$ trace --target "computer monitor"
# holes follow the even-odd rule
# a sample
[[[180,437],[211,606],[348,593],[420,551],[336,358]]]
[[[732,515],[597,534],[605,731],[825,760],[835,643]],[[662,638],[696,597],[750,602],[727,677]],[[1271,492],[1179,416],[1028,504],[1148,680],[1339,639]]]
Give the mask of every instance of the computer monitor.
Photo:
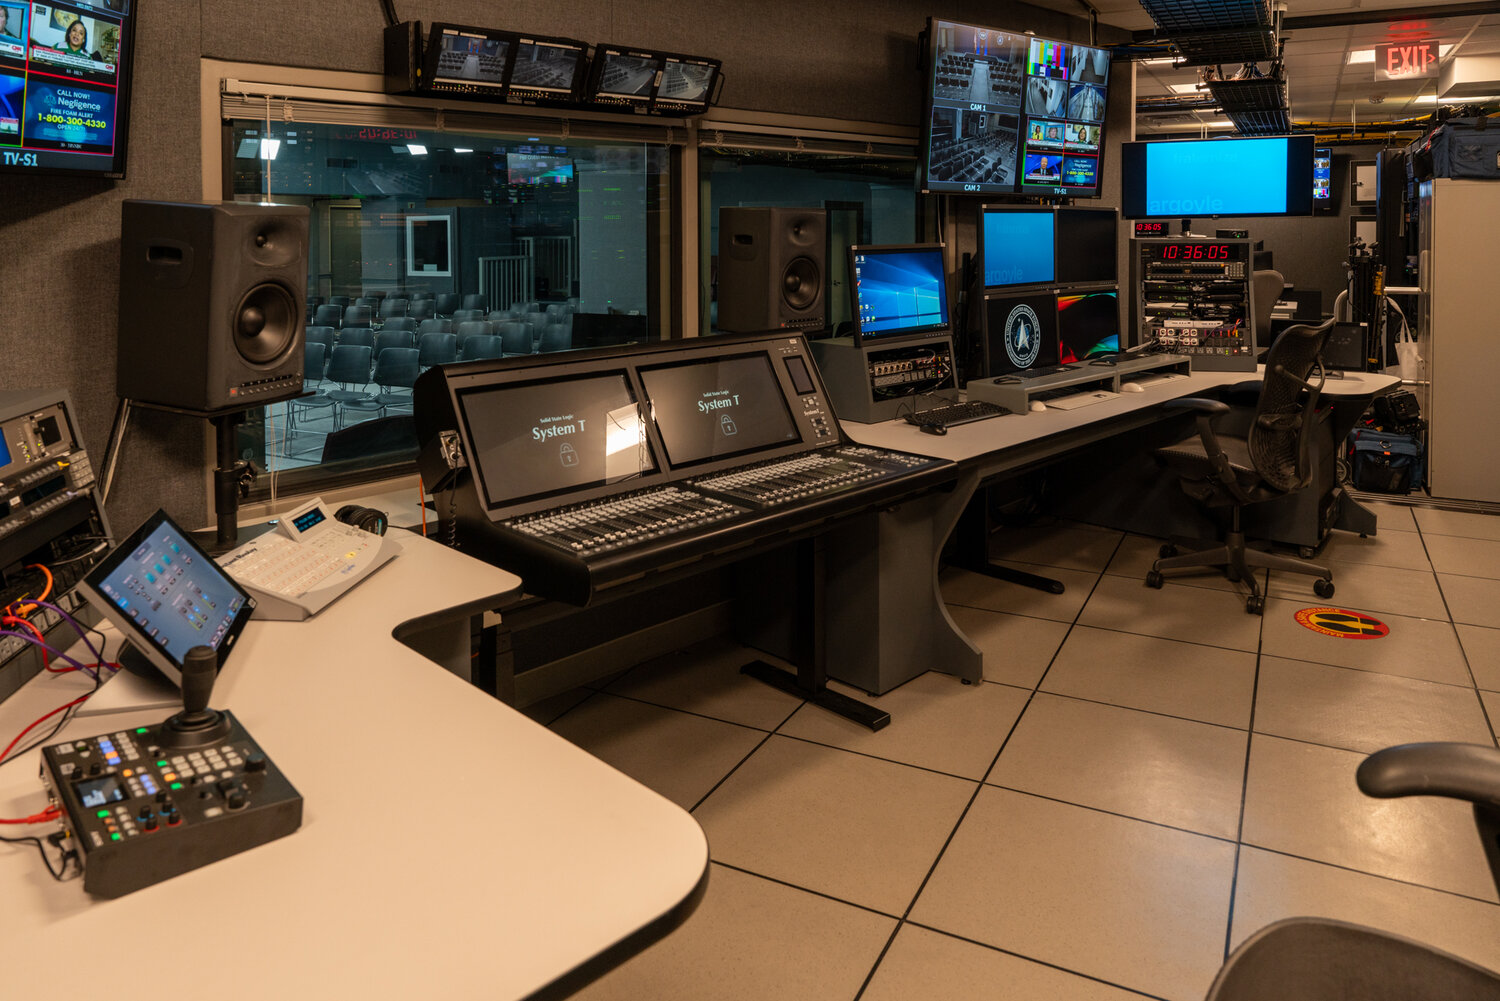
[[[1117,209],[1111,208],[1066,206],[1056,210],[1056,281],[1061,284],[1118,283],[1118,249],[1119,221]]]
[[[949,306],[942,244],[850,246],[850,272],[853,295],[854,334],[856,344],[892,342],[903,339],[940,336],[949,332]]]
[[[1090,292],[1066,292],[1058,294],[1056,300],[1060,363],[1067,364],[1084,360],[1090,357],[1118,352],[1121,348],[1117,290]]]
[[[256,607],[253,599],[163,511],[158,510],[93,568],[78,587],[86,599],[119,630],[132,648],[174,683],[179,684],[187,651],[201,644],[215,650],[220,668]]]
[[[1273,137],[1227,137],[1214,139],[1131,142],[1122,145],[1122,207],[1125,218],[1284,215],[1310,215],[1313,209],[1313,138],[1310,134]]]
[[[587,43],[566,38],[522,37],[517,40],[513,64],[506,91],[506,100],[514,103],[569,102],[578,96],[586,69]]]
[[[1050,290],[1022,294],[994,294],[987,296],[984,302],[983,324],[987,376],[994,377],[1054,369],[1060,364],[1056,296]]]
[[[669,466],[676,469],[799,443],[802,439],[766,351],[754,352],[638,368],[653,420],[661,437]]]
[[[484,91],[493,91],[497,100],[504,92],[509,66],[515,52],[517,38],[511,33],[447,23],[436,23],[431,26],[425,52],[425,77],[431,87],[446,84],[460,85]]]
[[[1056,217],[1053,208],[1033,206],[1006,206],[984,205],[980,211],[980,261],[983,284],[986,289],[1012,288],[1051,283],[1056,280]]]
[[[1336,201],[1333,197],[1332,183],[1332,151],[1330,147],[1320,147],[1314,149],[1313,170],[1313,198],[1314,210],[1318,212],[1332,211],[1336,207]]]
[[[471,463],[483,503],[491,511],[540,501],[547,498],[617,483],[656,472],[657,465],[646,434],[642,412],[626,373],[618,368],[528,381],[482,383],[456,391],[458,411],[471,445]]]

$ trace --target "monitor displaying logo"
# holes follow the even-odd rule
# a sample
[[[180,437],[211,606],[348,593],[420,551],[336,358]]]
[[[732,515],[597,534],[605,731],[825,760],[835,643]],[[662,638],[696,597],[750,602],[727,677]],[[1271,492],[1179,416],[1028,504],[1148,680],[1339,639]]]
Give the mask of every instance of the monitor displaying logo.
[[[1023,303],[1015,306],[1006,319],[1004,333],[1005,350],[1012,365],[1019,369],[1029,369],[1036,361],[1041,350],[1040,321],[1031,307]]]

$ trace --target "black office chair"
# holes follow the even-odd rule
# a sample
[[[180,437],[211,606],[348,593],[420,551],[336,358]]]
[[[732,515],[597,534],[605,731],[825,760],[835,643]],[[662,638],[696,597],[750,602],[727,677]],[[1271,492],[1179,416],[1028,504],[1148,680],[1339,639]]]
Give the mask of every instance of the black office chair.
[[[1311,917],[1298,917],[1276,922],[1253,934],[1231,954],[1207,994],[1207,1001],[1322,1001],[1347,998],[1362,1001],[1495,1001],[1500,998],[1500,976],[1461,958],[1404,937],[1340,921]],[[1473,802],[1476,825],[1497,887],[1500,879],[1500,750],[1489,746],[1448,743],[1418,743],[1384,749],[1367,757],[1357,769],[1356,780],[1363,793],[1379,798],[1434,794]]]
[[[1331,320],[1318,327],[1299,325],[1286,329],[1267,356],[1266,370],[1250,425],[1244,438],[1215,431],[1213,418],[1230,412],[1230,406],[1215,400],[1187,398],[1166,403],[1163,407],[1195,412],[1197,436],[1156,451],[1157,459],[1180,479],[1184,492],[1210,508],[1231,508],[1230,524],[1221,547],[1177,556],[1175,545],[1165,544],[1146,579],[1147,586],[1161,588],[1166,570],[1222,566],[1230,579],[1248,583],[1247,613],[1262,614],[1265,601],[1254,578],[1254,568],[1268,568],[1318,576],[1313,588],[1319,597],[1328,598],[1335,592],[1330,570],[1317,564],[1247,548],[1242,527],[1243,507],[1272,500],[1305,488],[1311,482],[1311,459],[1323,373],[1319,355],[1333,325]],[[1317,382],[1306,381],[1316,368]]]

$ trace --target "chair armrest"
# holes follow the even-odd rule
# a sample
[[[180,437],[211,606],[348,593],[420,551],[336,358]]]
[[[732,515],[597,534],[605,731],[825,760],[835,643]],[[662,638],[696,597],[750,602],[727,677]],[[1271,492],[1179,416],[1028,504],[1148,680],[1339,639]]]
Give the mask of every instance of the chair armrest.
[[[1162,404],[1163,409],[1176,410],[1186,410],[1210,416],[1215,416],[1229,412],[1230,407],[1220,401],[1203,398],[1184,397],[1167,401]]]
[[[1385,749],[1368,756],[1358,767],[1356,777],[1359,788],[1370,797],[1389,798],[1413,795],[1438,795],[1466,800],[1476,804],[1500,806],[1500,749],[1490,746],[1449,742],[1409,743]]]
[[[1227,492],[1242,503],[1248,502],[1249,498],[1241,486],[1211,424],[1214,419],[1230,412],[1232,408],[1220,401],[1203,398],[1185,397],[1162,403],[1163,409],[1189,412],[1193,414],[1198,435],[1206,456],[1214,467],[1216,478]]]

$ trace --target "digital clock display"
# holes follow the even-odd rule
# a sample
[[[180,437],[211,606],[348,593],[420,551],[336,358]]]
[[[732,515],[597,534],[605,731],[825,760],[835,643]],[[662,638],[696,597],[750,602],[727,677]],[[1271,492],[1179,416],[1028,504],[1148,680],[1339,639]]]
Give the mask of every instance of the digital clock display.
[[[1153,249],[1155,260],[1171,262],[1229,262],[1244,259],[1244,245],[1228,243],[1201,243],[1185,242],[1166,242]]]
[[[1167,236],[1167,224],[1159,221],[1137,221],[1134,225],[1135,235],[1139,237],[1144,236]]]

